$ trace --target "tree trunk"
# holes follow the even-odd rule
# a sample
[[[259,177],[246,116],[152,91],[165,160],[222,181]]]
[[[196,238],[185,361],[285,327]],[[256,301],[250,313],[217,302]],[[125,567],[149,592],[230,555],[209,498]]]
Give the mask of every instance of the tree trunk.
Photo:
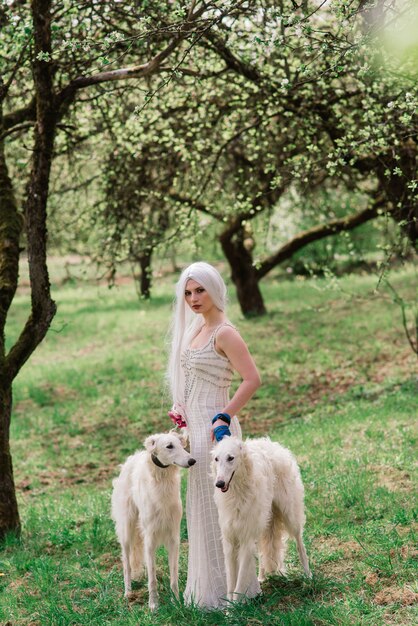
[[[12,461],[9,442],[9,435],[12,401],[12,393],[11,384],[8,384],[6,378],[6,384],[0,386],[0,543],[8,532],[20,533],[20,521],[14,483]]]
[[[152,257],[152,249],[150,251],[143,253],[139,259],[139,263],[141,271],[140,280],[140,288],[141,296],[145,299],[149,299],[151,295],[152,273],[151,261]]]
[[[16,498],[9,439],[12,402],[12,382],[24,364],[45,336],[56,310],[55,304],[51,299],[48,271],[46,261],[46,208],[56,120],[54,104],[51,67],[36,57],[39,51],[50,52],[50,0],[33,0],[35,55],[33,66],[36,95],[36,113],[37,119],[30,181],[28,186],[25,210],[31,294],[31,313],[17,341],[6,356],[5,341],[5,329],[8,312],[17,288],[19,261],[19,241],[23,221],[17,210],[12,184],[8,174],[3,141],[0,141],[0,540],[8,532],[20,532],[20,523]],[[0,137],[3,130],[3,118],[0,97]],[[0,79],[0,96],[5,94],[5,86]]]
[[[14,484],[9,439],[12,399],[12,380],[7,363],[5,343],[5,327],[8,312],[17,288],[19,261],[19,242],[23,221],[17,210],[11,182],[8,172],[4,152],[4,143],[0,139],[0,543],[7,532],[20,532],[20,522]],[[0,97],[0,136],[3,129],[2,104],[2,98]],[[0,77],[0,96],[4,94],[4,86]]]
[[[231,277],[235,285],[238,299],[242,313],[246,317],[254,317],[264,315],[266,310],[261,292],[259,286],[256,269],[253,264],[253,260],[251,254],[246,248],[244,244],[245,234],[243,228],[235,223],[234,225],[223,232],[220,237],[221,246],[231,268]]]
[[[38,57],[40,52],[51,53],[51,19],[50,10],[51,0],[32,0],[32,8],[34,32],[34,47],[33,72],[36,97],[36,120],[31,173],[26,195],[25,210],[29,272],[31,288],[31,313],[17,341],[10,351],[7,358],[11,379],[15,377],[23,365],[43,340],[49,328],[57,308],[51,297],[47,258],[47,205],[49,184],[57,117],[52,77],[53,73],[52,65]]]

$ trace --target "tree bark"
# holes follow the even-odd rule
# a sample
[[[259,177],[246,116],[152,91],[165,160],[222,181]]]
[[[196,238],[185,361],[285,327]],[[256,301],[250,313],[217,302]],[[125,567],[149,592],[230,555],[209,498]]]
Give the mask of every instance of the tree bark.
[[[237,227],[235,223],[233,226],[225,230],[220,236],[220,242],[224,253],[229,263],[231,270],[231,277],[235,285],[238,299],[242,312],[245,317],[251,317],[260,316],[266,313],[266,310],[261,292],[259,287],[257,274],[251,254],[246,248],[244,244],[245,235],[242,226]]]
[[[141,296],[145,299],[149,299],[151,295],[152,273],[151,261],[152,259],[152,250],[143,253],[139,259],[139,263],[141,272],[140,277],[140,290]]]
[[[7,532],[20,532],[20,522],[16,497],[11,456],[10,452],[9,437],[12,401],[12,380],[7,364],[5,348],[5,325],[8,312],[17,288],[19,261],[19,242],[23,221],[17,210],[11,182],[8,173],[4,151],[4,143],[0,140],[0,543],[4,538]],[[0,97],[0,136],[2,129],[2,101]],[[4,88],[0,78],[0,91]]]
[[[6,383],[0,385],[0,543],[3,541],[7,533],[20,533],[20,521],[16,496],[11,455],[9,442],[10,440],[10,425],[12,402],[12,389],[11,384],[6,376]]]

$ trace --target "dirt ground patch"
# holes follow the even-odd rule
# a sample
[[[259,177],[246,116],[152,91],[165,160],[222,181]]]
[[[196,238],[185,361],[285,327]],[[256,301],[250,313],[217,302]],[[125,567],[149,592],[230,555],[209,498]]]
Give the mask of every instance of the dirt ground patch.
[[[411,477],[408,472],[392,466],[384,465],[373,465],[368,465],[368,469],[375,474],[378,485],[387,489],[392,492],[411,492],[413,489],[413,485]]]
[[[345,393],[354,386],[376,384],[380,384],[395,375],[407,378],[416,366],[416,358],[409,347],[399,347],[391,354],[382,352],[378,357],[369,360],[365,354],[361,360],[338,363],[338,367],[320,372],[308,372],[303,378],[295,379],[291,387],[299,399],[303,395],[296,391],[304,384],[308,387],[302,398],[304,402],[315,405],[326,396],[337,396]]]
[[[394,586],[388,586],[376,593],[373,599],[374,603],[381,606],[393,604],[400,604],[404,606],[409,606],[418,603],[418,594],[408,587],[399,588]]]
[[[264,435],[282,423],[286,423],[288,420],[302,417],[326,398],[331,403],[339,397],[349,392],[351,388],[365,386],[367,397],[380,396],[380,385],[391,378],[408,378],[416,366],[416,358],[408,346],[402,344],[392,353],[382,353],[376,358],[368,359],[367,355],[363,355],[361,359],[343,361],[333,368],[319,371],[308,371],[294,378],[282,393],[280,381],[277,382],[277,399],[272,411],[271,401],[264,409],[262,400],[258,400],[260,409],[256,419],[244,409],[240,415],[240,421],[244,431],[253,435]]]
[[[338,580],[354,575],[355,569],[355,564],[359,559],[363,551],[359,543],[355,541],[342,541],[335,537],[326,537],[322,536],[314,539],[311,550],[311,554],[318,554],[322,562],[318,568],[325,576],[329,576]]]
[[[110,484],[112,479],[117,475],[117,464],[102,466],[93,462],[88,462],[81,464],[76,464],[72,466],[65,471],[54,471],[52,470],[41,472],[37,475],[36,480],[40,483],[40,487],[34,487],[32,479],[27,476],[18,481],[16,485],[17,489],[25,492],[32,496],[36,496],[45,491],[49,488],[53,489],[59,486],[69,487],[74,485],[83,484]]]

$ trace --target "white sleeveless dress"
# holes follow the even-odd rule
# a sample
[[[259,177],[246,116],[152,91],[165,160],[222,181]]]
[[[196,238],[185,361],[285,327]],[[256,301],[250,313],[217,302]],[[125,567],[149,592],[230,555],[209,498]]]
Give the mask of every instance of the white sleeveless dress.
[[[187,348],[182,355],[182,364],[185,376],[185,415],[189,433],[191,454],[196,460],[196,464],[188,470],[188,483],[186,508],[189,547],[188,562],[188,577],[184,596],[186,602],[193,602],[203,607],[214,608],[224,605],[227,591],[224,558],[217,510],[214,500],[214,482],[211,473],[211,457],[210,452],[214,445],[211,440],[210,435],[212,418],[224,409],[229,400],[229,391],[233,374],[233,369],[230,361],[215,350],[215,340],[217,332],[221,326],[232,325],[226,322],[215,329],[208,343],[200,349]],[[252,597],[260,593],[260,586],[256,577],[247,592],[248,597]],[[237,418],[232,417],[230,429],[232,434],[241,438],[241,431]]]

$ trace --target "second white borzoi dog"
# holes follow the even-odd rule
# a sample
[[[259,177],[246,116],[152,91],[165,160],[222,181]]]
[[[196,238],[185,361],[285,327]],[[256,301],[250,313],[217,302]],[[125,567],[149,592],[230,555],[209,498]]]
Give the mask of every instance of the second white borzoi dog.
[[[243,442],[235,437],[225,437],[213,450],[213,473],[215,480],[215,500],[218,510],[226,565],[228,600],[235,600],[245,597],[250,583],[256,577],[256,565],[255,556],[258,548],[259,558],[259,581],[264,580],[266,574],[276,572],[285,574],[284,560],[288,535],[296,540],[299,556],[306,575],[311,576],[308,560],[303,540],[303,530],[305,521],[304,506],[304,489],[297,462],[289,450],[267,438],[254,439]]]
[[[114,521],[118,540],[121,546],[124,579],[125,597],[131,590],[131,579],[140,576],[144,559],[147,568],[150,609],[155,609],[158,601],[155,556],[156,548],[163,544],[168,552],[170,575],[170,585],[174,594],[178,597],[178,570],[180,535],[180,525],[182,514],[182,506],[180,494],[180,474],[178,466],[188,468],[196,462],[184,448],[186,439],[172,432],[167,434],[158,434],[150,436],[144,442],[145,450],[137,452],[128,458],[121,468],[120,476],[113,481],[112,506],[112,517]]]

